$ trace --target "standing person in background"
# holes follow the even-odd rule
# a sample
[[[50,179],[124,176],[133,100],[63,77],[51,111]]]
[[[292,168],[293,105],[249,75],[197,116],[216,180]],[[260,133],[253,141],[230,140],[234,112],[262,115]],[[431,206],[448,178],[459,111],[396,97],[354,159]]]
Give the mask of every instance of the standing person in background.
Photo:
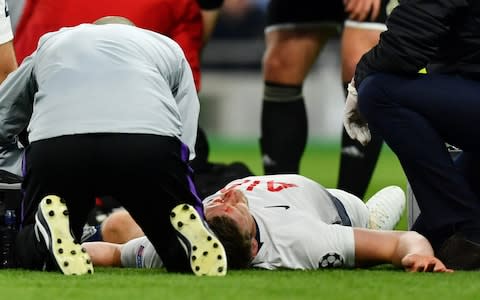
[[[480,2],[463,0],[412,0],[401,2],[389,17],[388,30],[382,34],[378,45],[365,54],[357,65],[354,77],[350,85],[345,107],[344,124],[349,136],[366,145],[370,140],[369,127],[378,132],[398,157],[416,198],[421,212],[412,228],[428,238],[438,256],[448,267],[456,269],[480,269],[480,214],[479,167],[480,129],[477,125],[480,113]],[[463,153],[454,161],[444,143],[463,149]],[[429,71],[426,75],[417,72],[426,66]]]
[[[299,173],[300,161],[306,146],[308,131],[308,125],[305,104],[302,92],[302,85],[309,71],[323,47],[329,38],[337,34],[345,17],[342,1],[331,1],[327,2],[304,0],[294,2],[286,0],[271,0],[267,8],[267,26],[265,30],[266,47],[262,62],[264,86],[261,116],[261,127],[260,146],[265,174]]]
[[[380,15],[380,0],[347,0],[345,8],[342,1],[330,1],[326,2],[305,0],[293,2],[286,0],[271,0],[267,9],[267,26],[265,31],[266,47],[263,59],[264,92],[261,119],[261,134],[260,143],[265,174],[299,173],[300,161],[306,146],[308,131],[307,115],[302,90],[302,85],[312,66],[328,39],[339,33],[342,24],[347,17],[353,21],[376,20]],[[351,66],[344,60],[344,65]],[[356,45],[350,44],[355,50]],[[355,60],[352,54],[351,60]]]
[[[0,0],[0,83],[4,81],[8,74],[17,68],[17,64],[12,40],[13,40],[13,35],[11,26],[9,13],[8,6],[5,0]]]
[[[368,20],[360,22],[354,20],[353,16],[346,20],[344,26],[341,43],[342,75],[342,80],[344,88],[345,96],[348,94],[347,87],[354,73],[356,65],[360,59],[362,55],[368,51],[377,44],[381,33],[387,29],[385,22],[390,13],[398,4],[398,0],[375,0],[380,7],[377,15],[371,14]],[[374,171],[382,147],[383,141],[379,135],[373,132],[371,142],[367,145],[362,145],[357,141],[350,138],[342,125],[342,131],[339,173],[338,177],[337,188],[350,192],[363,199]],[[346,6],[346,10],[353,13],[353,11],[355,1],[350,1]]]

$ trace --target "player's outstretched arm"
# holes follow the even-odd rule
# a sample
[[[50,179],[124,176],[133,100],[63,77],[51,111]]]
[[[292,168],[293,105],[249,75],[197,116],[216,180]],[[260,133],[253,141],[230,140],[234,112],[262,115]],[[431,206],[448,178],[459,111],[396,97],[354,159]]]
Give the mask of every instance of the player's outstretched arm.
[[[411,231],[382,231],[354,228],[355,248],[355,257],[357,266],[369,266],[386,263],[390,263],[396,266],[401,267],[410,272],[452,272],[453,270],[449,269],[437,258],[434,255],[433,249],[427,239],[418,233]]]

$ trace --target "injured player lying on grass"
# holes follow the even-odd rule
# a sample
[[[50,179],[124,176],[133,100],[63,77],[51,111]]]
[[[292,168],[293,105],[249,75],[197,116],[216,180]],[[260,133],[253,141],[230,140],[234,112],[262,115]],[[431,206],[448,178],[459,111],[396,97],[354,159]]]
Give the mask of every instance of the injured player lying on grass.
[[[422,236],[415,232],[393,231],[403,212],[405,204],[405,196],[401,188],[392,186],[380,190],[365,203],[355,196],[341,190],[327,189],[307,178],[297,175],[272,175],[268,176],[254,176],[236,180],[203,201],[206,219],[212,229],[217,235],[226,249],[229,268],[241,268],[254,267],[268,269],[286,268],[291,269],[307,269],[367,267],[378,264],[389,263],[409,271],[418,271],[447,272],[451,270],[435,257],[429,242]],[[83,244],[97,266],[116,266],[144,268],[161,268],[163,264],[152,245],[126,211],[114,213],[104,224],[103,232],[107,241],[126,242],[122,244],[107,242],[92,242]],[[204,253],[198,253],[191,258],[201,260]]]

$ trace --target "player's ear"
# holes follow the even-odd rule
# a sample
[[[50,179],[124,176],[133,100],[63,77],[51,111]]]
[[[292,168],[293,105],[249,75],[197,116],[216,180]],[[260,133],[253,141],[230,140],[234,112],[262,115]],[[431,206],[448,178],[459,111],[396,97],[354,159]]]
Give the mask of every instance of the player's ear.
[[[255,237],[254,236],[251,240],[251,251],[252,257],[255,257],[257,255],[258,251],[258,243]]]

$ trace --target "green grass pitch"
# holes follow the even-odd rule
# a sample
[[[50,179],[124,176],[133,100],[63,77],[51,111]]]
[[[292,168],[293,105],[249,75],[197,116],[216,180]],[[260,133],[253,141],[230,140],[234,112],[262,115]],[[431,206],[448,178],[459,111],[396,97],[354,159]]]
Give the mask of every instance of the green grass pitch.
[[[218,278],[195,277],[191,275],[168,274],[161,270],[145,270],[96,268],[93,276],[68,277],[55,273],[15,270],[0,270],[0,299],[66,299],[70,300],[101,299],[183,299],[226,299],[230,300],[241,299],[338,299],[361,300],[384,299],[392,300],[403,299],[480,299],[480,289],[475,282],[480,276],[478,272],[457,272],[450,274],[410,274],[386,265],[366,270],[276,271],[251,270],[247,271],[230,271],[226,277]],[[329,187],[335,187],[337,175],[339,146],[335,143],[325,144],[310,142],[302,163],[301,173]],[[257,174],[261,173],[260,155],[257,144],[251,141],[246,143],[217,139],[212,139],[211,144],[211,160],[221,162],[244,161]],[[405,187],[406,181],[396,158],[388,148],[384,147],[367,195],[384,186],[393,184]],[[406,228],[405,217],[398,228]]]

